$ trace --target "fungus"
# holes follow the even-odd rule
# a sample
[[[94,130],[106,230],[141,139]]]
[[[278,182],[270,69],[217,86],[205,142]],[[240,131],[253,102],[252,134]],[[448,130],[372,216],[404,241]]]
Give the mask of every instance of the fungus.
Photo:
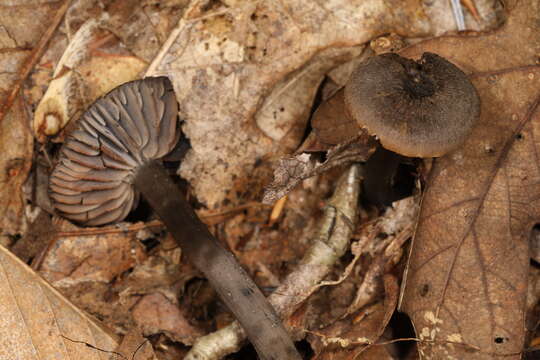
[[[391,186],[394,182],[398,166],[403,156],[424,158],[441,156],[459,147],[470,133],[479,116],[480,110],[480,100],[475,88],[464,73],[456,66],[436,54],[426,53],[416,62],[393,53],[388,53],[370,58],[359,65],[352,73],[346,85],[337,91],[317,108],[311,120],[313,131],[301,147],[301,151],[318,151],[332,149],[326,163],[343,158],[338,145],[351,141],[363,144],[369,157],[357,157],[356,161],[366,162],[366,175],[364,183],[366,197],[377,204],[385,205],[396,200],[397,194]],[[374,137],[378,139],[382,147],[364,139]],[[388,191],[380,191],[384,184]]]
[[[256,285],[228,251],[215,239],[197,216],[161,165],[159,159],[166,155],[174,148],[179,136],[177,116],[178,107],[172,85],[166,77],[156,77],[127,83],[115,89],[94,103],[79,120],[78,129],[68,136],[60,152],[60,160],[50,176],[49,191],[54,207],[60,215],[81,225],[96,226],[122,221],[137,203],[138,193],[142,194],[165,224],[188,258],[206,277],[245,329],[247,335],[262,359],[301,359],[276,313]]]
[[[441,156],[455,149],[464,142],[479,116],[480,102],[476,90],[465,74],[456,66],[436,54],[424,53],[418,62],[391,53],[370,58],[355,69],[344,89],[344,100],[346,112],[355,120],[360,128],[366,129],[369,134],[375,135],[386,149],[408,157],[436,157]]]

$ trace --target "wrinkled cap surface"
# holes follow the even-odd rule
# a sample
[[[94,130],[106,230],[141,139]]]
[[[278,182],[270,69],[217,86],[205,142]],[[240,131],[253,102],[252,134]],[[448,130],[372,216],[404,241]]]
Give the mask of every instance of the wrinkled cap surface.
[[[410,157],[437,157],[457,148],[467,137],[479,116],[480,102],[476,90],[465,74],[456,66],[436,54],[425,53],[418,62],[391,53],[372,57],[355,69],[345,88],[345,101],[346,109],[350,116],[355,119],[360,127],[366,128],[371,135],[377,136],[383,146],[392,151]]]
[[[54,206],[60,215],[74,222],[89,226],[102,225],[123,220],[136,204],[138,196],[133,186],[133,181],[139,167],[149,161],[161,158],[172,150],[178,140],[179,132],[177,126],[178,106],[172,85],[166,77],[156,77],[125,83],[98,100],[86,111],[79,121],[77,129],[69,135],[62,146],[59,161],[51,175],[49,183],[49,193]]]

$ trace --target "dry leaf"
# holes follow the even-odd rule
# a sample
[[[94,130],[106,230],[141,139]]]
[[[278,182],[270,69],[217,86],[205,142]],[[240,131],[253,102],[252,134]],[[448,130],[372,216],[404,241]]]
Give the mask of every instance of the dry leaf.
[[[357,316],[358,320],[352,320],[348,317],[337,321],[323,330],[315,332],[316,335],[311,342],[318,359],[324,360],[355,359],[366,359],[370,357],[363,353],[367,350],[366,346],[375,343],[383,333],[394,312],[398,300],[399,288],[396,277],[390,275],[384,275],[385,296],[384,301],[380,301],[366,308]],[[363,354],[362,358],[359,354]]]
[[[19,92],[12,93],[20,88],[23,72],[30,67],[26,66],[37,50],[36,46],[41,36],[45,33],[61,3],[44,3],[39,6],[26,5],[19,2],[8,2],[0,5],[0,83],[0,155],[0,221],[0,240],[5,244],[10,243],[12,237],[24,232],[25,218],[23,209],[24,203],[21,189],[31,167],[33,140],[29,125],[29,116]]]
[[[24,201],[22,191],[22,187],[31,167],[32,160],[33,138],[28,123],[28,116],[21,100],[17,99],[11,109],[0,122],[0,166],[0,239],[6,244],[11,243],[11,238],[23,232],[25,223],[24,208]],[[2,90],[5,88],[0,83]],[[2,240],[5,236],[7,239]]]
[[[21,359],[45,359],[102,360],[107,359],[109,355],[97,349],[113,352],[117,345],[117,338],[103,328],[94,320],[74,306],[29,268],[6,249],[0,245],[0,359],[4,360]]]
[[[333,147],[327,153],[327,159],[323,162],[320,161],[318,156],[308,153],[304,153],[293,156],[280,159],[274,172],[274,178],[271,184],[266,187],[262,203],[271,204],[284,196],[294,188],[300,182],[311,177],[325,172],[334,167],[347,165],[356,162],[364,162],[375,151],[376,145],[375,140],[366,133],[364,133],[359,136],[353,138],[347,142]]]
[[[152,344],[146,339],[142,335],[140,330],[135,327],[126,334],[122,340],[116,351],[117,352],[123,355],[125,359],[136,360],[158,360],[152,348]]]
[[[73,71],[88,57],[89,49],[89,44],[93,39],[95,34],[98,30],[99,23],[95,19],[91,19],[84,23],[75,34],[57,64],[53,75],[53,80],[50,82],[46,92],[40,101],[34,113],[33,129],[36,137],[40,142],[44,142],[48,136],[56,135],[67,123],[71,118],[80,105],[76,103],[78,92],[78,83],[80,77],[78,71]]]
[[[200,329],[194,327],[190,324],[182,310],[163,295],[159,293],[153,293],[143,297],[134,307],[132,311],[133,317],[135,321],[142,329],[144,335],[147,336],[163,332],[168,333],[173,340],[189,345],[193,344],[196,338],[204,334]]]
[[[360,56],[364,47],[330,48],[323,51],[315,56],[301,68],[285,77],[280,83],[275,85],[271,95],[264,98],[264,102],[255,117],[256,124],[268,137],[278,141],[281,145],[277,151],[285,154],[296,150],[299,139],[304,136],[306,125],[305,121],[297,121],[297,119],[308,120],[311,109],[311,104],[326,73],[340,64],[354,57]]]
[[[89,234],[77,234],[80,228],[63,220],[56,228],[58,232],[53,242],[54,246],[49,251],[40,269],[40,274],[58,288],[67,287],[86,282],[102,282],[107,283],[144,261],[146,256],[143,246],[137,241],[135,232],[118,232],[109,234],[101,228],[86,229]],[[94,229],[94,234],[90,233]]]
[[[540,67],[534,65],[540,52],[540,1],[520,1],[511,11],[507,25],[492,34],[462,38],[446,37],[427,41],[404,51],[406,56],[416,56],[425,51],[437,52],[468,71],[481,97],[482,107],[481,119],[469,139],[460,150],[435,161],[429,177],[409,265],[402,307],[412,318],[418,337],[424,341],[418,345],[422,358],[451,357],[473,359],[489,359],[505,355],[505,359],[519,359],[524,345],[525,303],[529,260],[528,238],[535,221],[540,217],[538,202],[540,192],[537,150],[540,127]]]
[[[181,175],[189,181],[199,199],[211,208],[217,207],[225,199],[237,202],[236,193],[230,190],[237,179],[242,179],[241,188],[247,188],[250,184],[245,180],[264,182],[269,179],[254,179],[251,175],[255,163],[265,156],[277,152],[282,138],[304,124],[309,114],[304,110],[312,104],[312,97],[306,97],[297,102],[298,109],[278,100],[285,97],[284,84],[302,81],[305,87],[289,86],[294,92],[314,94],[313,89],[329,67],[308,61],[324,50],[332,47],[341,48],[356,46],[368,41],[376,35],[392,31],[417,36],[429,33],[430,25],[417,1],[337,1],[323,6],[315,1],[261,2],[239,2],[230,7],[206,1],[195,1],[186,12],[172,36],[170,50],[159,58],[149,72],[153,74],[168,74],[173,81],[185,123],[183,128],[193,147],[181,165]],[[294,116],[279,115],[289,120],[280,122],[280,131],[267,131],[275,124],[274,111],[262,111],[269,116],[255,116],[267,98],[277,100],[269,102],[273,108],[291,112]],[[349,60],[344,54],[334,51],[319,60],[330,64]],[[303,81],[303,69],[309,69],[311,80]],[[296,142],[300,141],[302,133],[297,131]],[[292,147],[293,140],[287,139],[287,146]]]

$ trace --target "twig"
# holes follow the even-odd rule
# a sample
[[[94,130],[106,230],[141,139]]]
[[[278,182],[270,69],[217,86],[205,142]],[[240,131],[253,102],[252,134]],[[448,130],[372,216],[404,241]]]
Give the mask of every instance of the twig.
[[[57,233],[57,237],[82,236],[89,236],[135,232],[146,228],[165,227],[165,225],[159,220],[153,220],[142,224],[133,224],[124,228],[114,226],[99,228],[94,228],[86,229],[82,228],[74,231],[65,231]],[[268,205],[256,202],[247,202],[249,203],[242,204],[230,209],[227,209],[216,212],[200,211],[196,211],[205,224],[210,225],[215,225],[222,222],[237,213],[246,209],[257,207],[268,207]]]
[[[115,351],[102,349],[95,346],[87,342],[78,340],[75,340],[61,334],[60,335],[61,337],[73,343],[81,344],[89,348],[96,350],[96,351],[105,353],[112,354],[119,356],[125,359],[126,359],[126,357],[120,353]]]
[[[29,55],[20,72],[20,77],[15,82],[9,94],[0,107],[0,124],[13,104],[16,97],[24,82],[45,51],[47,45],[70,5],[71,0],[65,0],[55,15],[50,26],[42,36],[30,55]]]

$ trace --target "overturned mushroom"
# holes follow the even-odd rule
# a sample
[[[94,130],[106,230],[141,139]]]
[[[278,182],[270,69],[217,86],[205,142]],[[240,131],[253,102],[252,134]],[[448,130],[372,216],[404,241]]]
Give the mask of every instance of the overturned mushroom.
[[[59,214],[79,224],[93,226],[113,223],[123,220],[134,206],[139,192],[149,203],[163,221],[190,261],[201,270],[242,325],[262,359],[301,359],[274,310],[249,276],[240,266],[232,255],[221,246],[199,219],[158,161],[173,149],[179,137],[177,118],[178,106],[171,83],[166,77],[159,77],[129,82],[119,87],[94,103],[79,121],[79,128],[69,136],[62,147],[59,161],[50,178],[50,196]]]

